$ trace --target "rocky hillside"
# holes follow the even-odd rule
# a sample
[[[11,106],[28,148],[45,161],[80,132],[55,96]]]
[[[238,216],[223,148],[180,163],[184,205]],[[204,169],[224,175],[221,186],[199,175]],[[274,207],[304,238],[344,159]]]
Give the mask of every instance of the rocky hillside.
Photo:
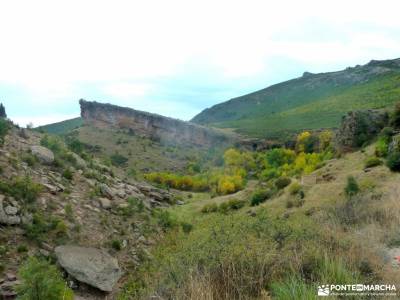
[[[70,286],[75,289],[75,294],[83,299],[105,299],[105,292],[113,294],[126,275],[146,260],[149,254],[148,249],[162,233],[164,216],[157,208],[166,207],[176,202],[174,196],[165,190],[161,190],[145,183],[118,178],[110,168],[91,158],[85,160],[69,150],[65,145],[56,143],[38,132],[11,127],[0,150],[0,278],[5,277],[0,283],[0,299],[12,299],[15,294],[13,287],[19,283],[16,277],[17,270],[26,257],[34,255],[56,259],[70,278]]]
[[[224,143],[232,143],[236,137],[229,135],[218,130],[200,126],[187,122],[158,115],[117,106],[109,104],[103,104],[95,102],[89,102],[84,100],[80,100],[81,110],[81,115],[85,123],[93,125],[99,128],[111,127],[130,130],[133,134],[146,137],[169,144],[189,144],[201,147],[208,147]]]
[[[362,66],[358,65],[341,71],[316,74],[305,72],[302,77],[277,84],[253,93],[239,97],[206,109],[192,119],[192,122],[224,128],[233,128],[238,132],[253,136],[264,137],[283,137],[283,133],[289,133],[309,129],[331,128],[338,127],[342,116],[350,110],[380,108],[392,105],[400,96],[400,59],[380,61],[372,61]]]

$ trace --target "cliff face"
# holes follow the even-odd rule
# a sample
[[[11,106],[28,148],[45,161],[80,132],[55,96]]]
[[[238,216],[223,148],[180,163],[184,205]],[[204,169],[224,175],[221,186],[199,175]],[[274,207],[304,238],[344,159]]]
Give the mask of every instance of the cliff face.
[[[388,115],[386,111],[378,110],[362,110],[358,111],[354,111],[348,112],[346,116],[343,117],[341,125],[336,134],[335,141],[337,148],[346,151],[350,151],[359,148],[365,143],[373,139],[388,123]]]
[[[206,147],[226,143],[233,143],[236,139],[233,135],[229,135],[219,131],[183,121],[141,111],[109,104],[104,104],[95,102],[91,102],[81,99],[79,103],[81,107],[81,115],[85,122],[100,128],[110,126],[116,128],[128,129],[135,134],[148,137],[161,142],[172,143],[180,143]]]

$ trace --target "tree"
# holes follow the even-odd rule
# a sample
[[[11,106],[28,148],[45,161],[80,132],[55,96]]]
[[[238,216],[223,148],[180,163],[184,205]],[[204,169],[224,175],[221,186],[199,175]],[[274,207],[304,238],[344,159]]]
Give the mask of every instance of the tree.
[[[40,260],[35,257],[30,257],[20,269],[19,272],[19,276],[23,282],[17,287],[18,300],[61,300],[59,299],[69,300],[73,300],[73,293],[61,276],[61,274],[55,266],[44,260]]]
[[[1,103],[0,104],[0,118],[5,118],[7,117],[4,105]]]

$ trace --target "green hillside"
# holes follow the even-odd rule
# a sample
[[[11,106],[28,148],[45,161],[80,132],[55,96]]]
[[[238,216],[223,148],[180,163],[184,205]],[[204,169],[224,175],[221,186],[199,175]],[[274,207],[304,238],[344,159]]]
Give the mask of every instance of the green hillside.
[[[77,117],[72,119],[59,122],[42,126],[36,128],[36,129],[47,133],[56,134],[64,134],[70,132],[70,131],[79,127],[83,124],[83,120],[81,117]]]
[[[348,111],[355,109],[378,108],[389,106],[400,99],[400,59],[383,61],[373,61],[363,66],[357,66],[353,68],[348,68],[342,71],[317,74],[305,73],[302,77],[278,84],[256,92],[227,101],[205,110],[193,118],[192,122],[224,128],[232,128],[241,133],[252,136],[265,137],[283,137],[285,133],[289,133],[306,129],[332,128],[337,127],[343,115]]]

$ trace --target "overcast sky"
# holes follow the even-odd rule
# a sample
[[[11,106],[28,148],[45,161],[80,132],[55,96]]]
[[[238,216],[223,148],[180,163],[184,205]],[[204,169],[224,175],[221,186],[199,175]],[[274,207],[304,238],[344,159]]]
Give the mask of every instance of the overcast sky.
[[[331,1],[289,1],[181,0],[101,1],[75,0],[23,1],[0,1],[0,101],[5,104],[9,117],[21,125],[32,122],[35,126],[79,116],[79,98],[121,105],[188,120],[205,108],[278,82],[301,76],[304,71],[316,72],[331,71],[366,63],[372,59],[388,59],[400,57],[400,1],[339,0]]]

